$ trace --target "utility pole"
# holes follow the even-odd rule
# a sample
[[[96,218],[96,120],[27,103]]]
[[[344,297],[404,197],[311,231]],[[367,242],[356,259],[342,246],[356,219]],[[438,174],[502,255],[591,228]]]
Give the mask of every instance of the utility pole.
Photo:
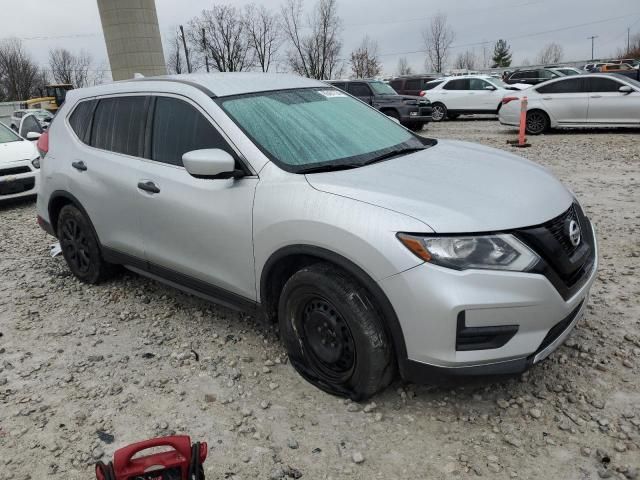
[[[630,26],[627,30],[627,35],[628,39],[627,44],[627,56],[630,52],[630,33],[631,29]]]
[[[205,57],[206,70],[208,74],[210,72],[208,58],[207,54],[206,43],[205,28],[202,28],[202,46]]]
[[[599,37],[597,36],[591,36],[586,38],[591,40],[591,60],[595,59],[594,58],[594,39]]]
[[[190,59],[185,37],[184,32],[183,26],[181,24],[179,27],[181,34],[184,49],[187,66],[188,73],[192,73],[192,71]]]

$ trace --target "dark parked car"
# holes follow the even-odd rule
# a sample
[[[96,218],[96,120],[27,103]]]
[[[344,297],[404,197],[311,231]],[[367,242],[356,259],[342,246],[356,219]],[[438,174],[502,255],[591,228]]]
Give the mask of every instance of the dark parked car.
[[[556,70],[547,68],[537,68],[539,69],[517,70],[512,73],[503,81],[508,84],[516,84],[521,83],[525,84],[536,85],[545,81],[564,76],[564,74]]]
[[[403,125],[413,130],[418,131],[431,120],[431,103],[425,98],[417,96],[399,95],[389,84],[376,80],[335,80],[328,83],[371,105],[387,115],[396,119]]]
[[[438,78],[438,76],[428,75],[421,75],[419,76],[411,76],[394,78],[389,83],[396,92],[402,95],[412,95],[416,96],[420,95],[420,91],[427,90],[427,83]]]

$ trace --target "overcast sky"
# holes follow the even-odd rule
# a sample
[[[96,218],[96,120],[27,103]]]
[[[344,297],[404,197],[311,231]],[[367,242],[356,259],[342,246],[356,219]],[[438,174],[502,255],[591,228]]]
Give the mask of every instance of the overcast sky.
[[[425,54],[417,51],[424,49],[421,33],[430,17],[439,10],[447,14],[449,23],[456,35],[449,63],[459,53],[471,48],[482,58],[484,41],[487,55],[491,56],[496,38],[506,38],[511,46],[515,65],[527,60],[533,62],[542,45],[556,41],[564,47],[565,60],[583,60],[591,57],[591,41],[586,38],[595,34],[595,58],[607,56],[626,44],[628,26],[636,33],[640,33],[640,0],[448,0],[337,0],[339,13],[343,24],[343,55],[346,59],[350,51],[357,47],[364,35],[368,35],[377,42],[386,75],[395,73],[399,56],[406,56],[415,71],[424,71]],[[35,59],[45,65],[49,48],[62,47],[75,51],[86,49],[93,57],[96,65],[108,66],[106,49],[100,26],[96,0],[0,0],[0,38],[12,36],[22,38]],[[160,26],[166,51],[169,40],[178,25],[186,22],[202,10],[213,5],[212,0],[156,0]],[[282,0],[253,0],[257,4],[262,4],[277,11]],[[249,0],[227,0],[231,5],[244,6]],[[305,0],[306,9],[310,9],[316,0]]]

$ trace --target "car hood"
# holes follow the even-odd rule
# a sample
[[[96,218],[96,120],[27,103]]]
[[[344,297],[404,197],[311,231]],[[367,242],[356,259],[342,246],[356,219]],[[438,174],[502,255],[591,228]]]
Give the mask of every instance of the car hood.
[[[499,231],[536,225],[552,219],[568,209],[573,200],[572,194],[544,167],[512,154],[496,149],[459,141],[440,141],[435,145],[422,151],[355,169],[306,175],[309,184],[318,190],[379,206],[413,217],[425,223],[435,232],[448,233]]]
[[[0,143],[0,164],[4,164],[18,161],[34,159],[38,154],[36,148],[32,142],[24,140],[14,142]]]
[[[392,102],[400,102],[410,100],[420,101],[421,100],[425,100],[424,97],[407,95],[395,95],[390,94],[386,95],[379,95],[377,99]]]

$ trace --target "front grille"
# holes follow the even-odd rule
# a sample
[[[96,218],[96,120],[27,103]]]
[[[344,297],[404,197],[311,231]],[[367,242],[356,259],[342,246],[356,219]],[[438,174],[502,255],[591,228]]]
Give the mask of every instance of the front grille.
[[[544,223],[537,226],[516,230],[514,233],[540,256],[541,260],[532,271],[545,275],[565,300],[571,297],[587,280],[595,262],[595,242],[594,233],[590,223],[576,202],[560,215]],[[567,226],[570,220],[575,220],[581,228],[581,239],[578,245],[574,246],[570,241]]]
[[[31,190],[35,187],[35,178],[31,177],[5,182],[0,182],[0,196],[16,194],[25,192]]]
[[[570,325],[573,321],[580,310],[584,301],[582,301],[570,314],[551,328],[536,351],[538,353],[546,348],[556,340]]]
[[[28,173],[31,171],[28,166],[23,166],[19,167],[15,167],[7,168],[0,169],[0,176],[16,175],[19,174]]]
[[[559,216],[542,225],[543,227],[548,229],[555,239],[560,243],[566,254],[570,256],[574,254],[578,247],[573,245],[570,240],[565,228],[567,221],[572,220],[578,221],[574,205],[572,204],[568,210]]]

